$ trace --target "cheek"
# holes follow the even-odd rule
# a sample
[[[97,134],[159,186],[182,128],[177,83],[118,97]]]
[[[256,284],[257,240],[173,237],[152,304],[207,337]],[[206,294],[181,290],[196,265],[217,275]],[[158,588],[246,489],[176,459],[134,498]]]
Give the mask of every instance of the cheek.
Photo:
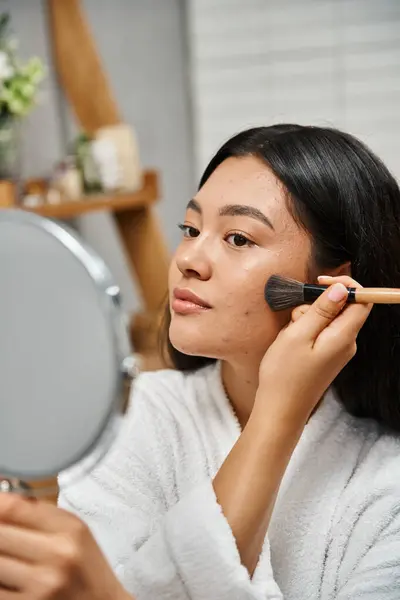
[[[270,310],[264,298],[265,285],[272,274],[285,272],[288,276],[299,278],[299,271],[305,267],[298,257],[291,256],[290,260],[282,260],[281,252],[270,252],[266,259],[263,251],[261,258],[259,254],[249,254],[249,260],[240,264],[218,264],[210,281],[202,282],[215,302],[215,309],[198,317],[177,317],[172,315],[170,334],[172,344],[179,350],[185,353],[226,359],[230,356],[254,356],[254,360],[260,360],[280,331],[290,319],[290,313],[275,313]],[[174,261],[169,270],[169,283],[170,291],[179,284],[182,276]]]
[[[171,262],[169,267],[168,278],[168,287],[171,292],[175,287],[176,287],[179,282],[181,275],[176,263],[175,257],[174,257]]]
[[[275,313],[270,310],[264,298],[264,287],[268,277],[262,278],[257,278],[252,282],[248,279],[242,285],[238,285],[234,292],[227,291],[225,296],[224,309],[218,316],[218,320],[222,341],[227,344],[238,345],[244,350],[260,352],[267,349],[282,328],[288,322],[289,314]]]

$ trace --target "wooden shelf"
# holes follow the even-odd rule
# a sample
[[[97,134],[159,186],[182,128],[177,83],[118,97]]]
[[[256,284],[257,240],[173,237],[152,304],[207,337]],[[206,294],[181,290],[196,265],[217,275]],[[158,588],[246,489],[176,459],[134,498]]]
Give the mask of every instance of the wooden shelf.
[[[126,210],[133,210],[143,208],[151,204],[157,200],[159,196],[158,179],[156,171],[149,170],[144,172],[143,177],[143,187],[139,190],[134,192],[109,195],[88,195],[79,200],[75,201],[62,202],[58,204],[45,204],[35,207],[28,207],[22,206],[23,210],[30,211],[45,217],[57,219],[72,219],[89,212],[98,211],[111,211],[115,213]]]

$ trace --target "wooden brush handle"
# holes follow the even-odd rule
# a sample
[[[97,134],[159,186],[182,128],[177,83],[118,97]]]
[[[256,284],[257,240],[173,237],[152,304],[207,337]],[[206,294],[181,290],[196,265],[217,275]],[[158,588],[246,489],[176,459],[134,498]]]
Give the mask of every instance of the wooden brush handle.
[[[355,289],[355,302],[365,304],[369,303],[380,304],[400,304],[400,289],[382,288],[365,288],[361,289]]]

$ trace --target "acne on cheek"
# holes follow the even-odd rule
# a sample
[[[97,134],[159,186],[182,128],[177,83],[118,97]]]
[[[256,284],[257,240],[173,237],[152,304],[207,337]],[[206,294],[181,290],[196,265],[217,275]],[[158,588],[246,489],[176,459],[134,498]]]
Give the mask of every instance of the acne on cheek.
[[[269,309],[264,298],[264,285],[261,291],[254,292],[253,290],[249,290],[247,295],[243,299],[243,308],[240,312],[238,316],[243,318],[247,321],[250,319],[254,319],[254,316],[261,319],[265,318],[264,309]],[[232,301],[230,302],[226,301],[226,306],[231,307],[238,303],[238,298],[236,298],[236,302]],[[249,304],[249,297],[252,300]]]
[[[251,305],[247,305],[237,320],[238,325],[240,329],[240,336],[243,341],[243,351],[246,352],[248,340],[257,339],[263,330],[271,344],[271,336],[275,337],[283,327],[287,324],[290,319],[290,314],[276,313],[272,313],[266,302],[262,292],[262,299],[260,298]]]
[[[264,315],[261,313],[260,308],[260,302],[257,302],[252,306],[245,308],[242,314],[246,319],[251,318],[255,316],[258,316],[262,319]]]

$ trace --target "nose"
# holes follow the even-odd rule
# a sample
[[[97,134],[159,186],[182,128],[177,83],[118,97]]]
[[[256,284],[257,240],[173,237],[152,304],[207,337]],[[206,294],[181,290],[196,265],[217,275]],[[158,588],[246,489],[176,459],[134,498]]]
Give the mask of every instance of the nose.
[[[184,277],[189,278],[194,278],[202,280],[208,280],[211,276],[212,270],[212,266],[210,258],[205,251],[204,246],[199,237],[199,239],[186,245],[177,252],[176,259],[176,263],[178,268]]]

